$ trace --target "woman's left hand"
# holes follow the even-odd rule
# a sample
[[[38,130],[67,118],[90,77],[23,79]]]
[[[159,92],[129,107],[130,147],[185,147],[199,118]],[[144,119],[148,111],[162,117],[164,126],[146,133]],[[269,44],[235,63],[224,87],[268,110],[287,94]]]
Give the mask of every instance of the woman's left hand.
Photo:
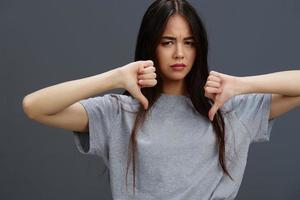
[[[214,71],[210,71],[207,81],[204,87],[205,92],[205,96],[211,99],[214,103],[210,110],[209,111],[208,116],[211,121],[213,121],[214,116],[218,109],[223,106],[225,102],[233,96],[239,94],[237,89],[238,87],[238,77],[234,76],[227,75],[219,72]]]

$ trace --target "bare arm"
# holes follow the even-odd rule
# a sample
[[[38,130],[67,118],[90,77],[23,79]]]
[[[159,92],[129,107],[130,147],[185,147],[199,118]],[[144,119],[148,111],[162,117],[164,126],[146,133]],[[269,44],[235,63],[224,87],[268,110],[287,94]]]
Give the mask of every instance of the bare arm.
[[[275,72],[274,73],[259,75],[256,76],[238,77],[238,83],[239,81],[238,88],[238,93],[242,94],[245,93],[272,93],[272,98],[269,118],[271,119],[282,115],[287,112],[300,106],[300,70],[291,70],[287,71]]]
[[[97,75],[85,78],[65,82],[48,87],[37,91],[25,96],[23,100],[23,109],[27,116],[32,119],[41,123],[51,126],[79,132],[88,132],[88,116],[83,106],[77,101],[91,97],[108,90],[119,88],[123,88],[130,92],[132,96],[142,103],[146,109],[148,106],[148,101],[141,91],[141,87],[152,87],[157,83],[155,79],[156,76],[152,61],[136,61],[110,71]],[[138,84],[138,80],[142,80],[142,82]]]
[[[288,71],[283,71],[266,74],[254,76],[239,77],[237,86],[239,86],[237,89],[238,94],[253,93],[272,93],[279,94],[287,96],[300,96],[300,70],[290,70]]]
[[[206,84],[204,88],[207,97],[213,99],[214,104],[209,113],[209,118],[212,119],[217,110],[230,98],[235,95],[251,93],[272,93],[272,98],[269,118],[271,119],[279,116],[291,110],[300,106],[300,70],[291,70],[287,71],[283,71],[260,75],[253,76],[239,77],[229,75],[213,71],[211,71]]]
[[[78,101],[98,94],[108,90],[117,88],[121,88],[119,78],[120,80],[119,72],[118,68],[104,73],[85,78],[69,81],[57,84],[37,91],[25,96],[23,100],[23,106],[25,113],[29,116],[33,118],[37,116],[44,115],[50,115],[55,114],[63,110],[72,104]]]
[[[65,82],[41,89],[25,96],[23,100],[23,109],[27,116],[32,119],[41,123],[51,126],[75,131],[86,132],[88,131],[88,117],[82,105],[78,101],[98,94],[111,89],[121,88],[120,75],[120,71],[119,68],[100,74],[85,78]]]

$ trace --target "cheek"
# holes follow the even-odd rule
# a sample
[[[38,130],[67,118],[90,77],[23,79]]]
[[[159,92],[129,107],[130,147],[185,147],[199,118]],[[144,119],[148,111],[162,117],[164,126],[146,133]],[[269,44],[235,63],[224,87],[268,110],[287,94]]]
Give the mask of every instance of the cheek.
[[[163,49],[158,48],[156,52],[157,60],[158,58],[159,65],[164,66],[166,63],[168,59],[168,52],[165,50],[161,50]]]
[[[189,58],[190,62],[194,63],[193,62],[195,61],[196,55],[196,50],[192,50],[189,55],[190,55],[190,60]]]

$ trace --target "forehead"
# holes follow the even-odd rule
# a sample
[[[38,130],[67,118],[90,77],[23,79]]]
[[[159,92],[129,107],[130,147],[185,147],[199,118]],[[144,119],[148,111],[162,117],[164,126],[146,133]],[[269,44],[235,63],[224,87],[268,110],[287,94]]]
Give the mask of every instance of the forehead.
[[[187,36],[191,36],[192,34],[192,32],[189,24],[185,18],[181,15],[176,13],[169,18],[164,31],[163,34],[164,35],[170,35],[180,37],[180,36],[184,37]]]

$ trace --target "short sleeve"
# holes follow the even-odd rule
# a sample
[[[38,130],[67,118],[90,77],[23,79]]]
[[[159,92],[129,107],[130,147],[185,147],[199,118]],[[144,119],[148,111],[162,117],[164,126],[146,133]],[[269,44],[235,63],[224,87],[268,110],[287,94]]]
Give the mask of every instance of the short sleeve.
[[[252,143],[257,142],[268,142],[270,138],[270,134],[276,118],[270,120],[269,117],[271,105],[272,93],[250,93],[248,94],[243,94],[235,96],[231,99],[231,103],[233,111],[242,124],[246,127],[248,134],[249,132],[250,138]]]
[[[79,102],[84,108],[88,116],[88,120],[89,132],[87,133],[80,133],[73,130],[75,144],[80,153],[84,154],[88,154],[95,155],[102,157],[105,163],[108,164],[108,154],[109,146],[110,132],[114,123],[116,122],[116,118],[118,113],[118,99],[116,95],[112,94],[106,94],[103,96],[99,96],[81,100]]]

